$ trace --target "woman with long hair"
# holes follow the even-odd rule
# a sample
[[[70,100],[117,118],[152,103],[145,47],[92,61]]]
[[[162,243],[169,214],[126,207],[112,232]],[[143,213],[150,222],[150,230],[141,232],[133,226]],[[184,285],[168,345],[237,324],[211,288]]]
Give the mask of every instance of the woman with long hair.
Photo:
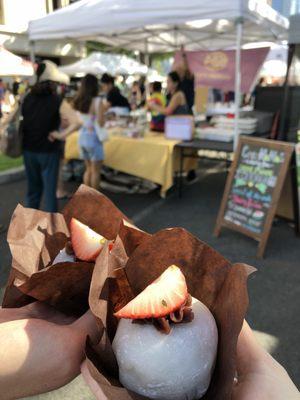
[[[153,102],[148,103],[148,107],[151,111],[155,111],[166,116],[171,115],[183,115],[190,114],[190,111],[186,101],[185,95],[184,94],[180,87],[181,81],[178,73],[174,71],[168,74],[167,83],[167,90],[169,99],[168,103],[166,107],[156,104]]]
[[[99,87],[97,78],[93,74],[88,74],[82,79],[80,88],[74,102],[74,108],[80,112],[83,124],[80,130],[79,139],[79,143],[81,155],[85,163],[84,183],[92,188],[99,189],[101,169],[104,157],[103,145],[97,135],[97,130],[96,123],[101,129],[104,125],[104,109],[102,101],[98,96]]]
[[[61,144],[58,140],[63,140],[71,133],[80,127],[80,122],[75,111],[70,106],[66,101],[61,99],[57,92],[57,82],[65,83],[68,78],[65,74],[60,73],[55,64],[50,61],[46,60],[39,64],[36,72],[37,76],[37,81],[30,91],[25,97],[22,106],[23,124],[22,122],[24,164],[27,178],[27,207],[39,209],[43,193],[44,194],[45,210],[49,212],[57,212],[57,201],[56,194],[61,148]],[[62,131],[58,132],[61,123],[61,119],[68,120],[68,127]]]

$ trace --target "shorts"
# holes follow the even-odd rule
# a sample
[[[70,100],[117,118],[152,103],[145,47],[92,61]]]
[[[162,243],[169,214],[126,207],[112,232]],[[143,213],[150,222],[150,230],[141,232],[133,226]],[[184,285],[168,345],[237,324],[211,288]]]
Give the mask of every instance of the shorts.
[[[104,156],[103,145],[101,144],[97,145],[93,146],[95,147],[84,147],[80,146],[80,151],[81,159],[88,161],[102,161],[104,160]]]

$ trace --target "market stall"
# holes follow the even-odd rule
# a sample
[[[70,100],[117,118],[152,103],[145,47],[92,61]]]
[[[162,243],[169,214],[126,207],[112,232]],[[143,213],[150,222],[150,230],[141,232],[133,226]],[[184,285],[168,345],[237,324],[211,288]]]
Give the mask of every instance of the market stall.
[[[161,186],[160,195],[165,198],[167,192],[173,185],[174,174],[180,170],[180,155],[179,151],[175,146],[181,141],[167,139],[160,135],[149,132],[142,138],[138,139],[121,136],[111,136],[109,141],[104,143],[105,157],[104,164],[108,167],[113,168],[119,171],[143,178],[158,184]],[[66,160],[76,159],[79,157],[78,140],[78,133],[75,133],[67,139],[65,153]],[[195,167],[195,161],[188,158],[182,168],[186,171]]]
[[[240,104],[242,60],[243,54],[241,49],[243,43],[256,42],[262,40],[279,41],[287,37],[288,20],[279,14],[269,6],[257,0],[226,0],[219,4],[213,3],[206,0],[188,0],[188,4],[178,0],[144,2],[133,0],[100,0],[91,2],[86,0],[82,0],[38,20],[32,21],[29,26],[29,36],[31,41],[46,40],[50,38],[72,38],[80,41],[93,40],[101,42],[116,49],[121,48],[131,51],[138,51],[143,53],[174,52],[184,45],[186,52],[202,49],[221,50],[214,53],[223,53],[223,49],[235,48],[232,59],[234,81],[235,101],[233,111],[234,119],[230,122],[234,128],[234,133],[233,137],[236,144],[240,131],[239,120]],[[140,165],[149,157],[152,140],[128,138],[122,137],[113,139],[106,145],[106,154],[107,164],[122,171],[141,176]],[[172,167],[167,167],[168,163],[160,165],[162,170],[176,171],[176,151],[173,144],[165,139],[160,139],[166,143],[164,152],[170,154]],[[109,148],[115,145],[117,150],[118,143],[122,143],[123,148],[131,148],[126,153],[119,154],[117,162],[110,161]],[[161,184],[164,192],[169,186],[170,179],[164,171],[164,178],[155,178],[156,182]],[[130,167],[120,165],[120,163],[131,163]],[[147,173],[142,176],[148,178]],[[214,65],[207,66],[213,69]],[[153,164],[157,170],[157,164]]]
[[[187,50],[210,49],[223,49],[232,46],[236,47],[235,68],[235,113],[236,117],[235,138],[238,138],[238,122],[240,98],[241,76],[241,47],[243,42],[256,42],[262,40],[275,41],[285,39],[287,35],[288,20],[272,9],[269,5],[258,0],[225,0],[221,3],[204,0],[190,0],[184,3],[180,0],[173,0],[144,2],[133,0],[100,0],[91,2],[87,0],[82,0],[63,9],[31,22],[29,26],[29,36],[32,41],[54,38],[76,38],[80,40],[97,40],[110,46],[148,53],[174,51],[183,44]]]

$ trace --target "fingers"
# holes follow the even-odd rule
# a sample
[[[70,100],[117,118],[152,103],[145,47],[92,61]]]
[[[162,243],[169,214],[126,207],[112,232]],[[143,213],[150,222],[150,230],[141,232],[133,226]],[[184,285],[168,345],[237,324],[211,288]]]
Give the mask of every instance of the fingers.
[[[3,323],[16,320],[20,320],[26,318],[27,318],[27,314],[26,309],[25,311],[23,307],[21,308],[4,308],[0,307],[0,323]]]
[[[53,307],[44,303],[37,301],[35,302],[30,304],[22,308],[26,308],[28,318],[35,318],[40,319],[60,325],[66,325],[70,324],[75,321],[75,318],[71,316],[68,316],[58,311]]]
[[[267,399],[278,400],[286,399],[293,400],[299,400],[299,393],[296,387],[291,380],[286,371],[279,363],[258,344],[253,332],[245,320],[239,337],[237,347],[237,361],[238,383],[233,389],[233,393],[232,400],[263,400]]]
[[[99,330],[96,321],[95,317],[93,315],[89,309],[84,315],[73,323],[71,326],[80,331],[86,336],[88,335],[93,343],[97,343],[100,339],[99,334]]]
[[[50,306],[40,302],[36,301],[25,306],[18,308],[0,308],[0,323],[5,322],[24,319],[39,319],[54,323],[60,325],[64,325],[71,324],[76,319],[73,317],[67,316]]]
[[[60,134],[58,131],[53,131],[49,133],[48,138],[48,139],[50,142],[54,142],[55,140],[59,140],[61,135]]]
[[[237,348],[237,371],[239,376],[256,371],[259,363],[263,361],[267,353],[257,342],[253,332],[246,321],[244,321],[242,329],[238,339]]]

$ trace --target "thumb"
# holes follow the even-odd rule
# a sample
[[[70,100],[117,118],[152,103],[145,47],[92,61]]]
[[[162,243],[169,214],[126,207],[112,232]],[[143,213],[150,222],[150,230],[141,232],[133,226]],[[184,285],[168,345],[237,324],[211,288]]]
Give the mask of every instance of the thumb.
[[[237,371],[239,376],[247,374],[256,371],[258,366],[261,362],[268,354],[258,343],[255,337],[253,332],[247,322],[244,320],[243,326],[238,339],[237,348]]]

